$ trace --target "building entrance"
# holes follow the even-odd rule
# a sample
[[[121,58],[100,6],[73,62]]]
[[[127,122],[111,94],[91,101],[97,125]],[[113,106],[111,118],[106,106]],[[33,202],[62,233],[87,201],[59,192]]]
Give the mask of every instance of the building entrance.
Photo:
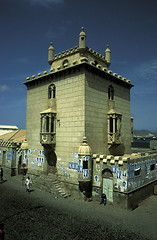
[[[48,173],[56,173],[56,167],[57,157],[54,151],[51,151],[49,155],[49,158],[47,159],[48,169],[47,167]]]
[[[55,151],[51,148],[46,148],[44,149],[45,155],[45,157],[47,161],[47,174],[53,173],[52,174],[56,173],[56,169],[57,157]]]
[[[22,159],[22,155],[19,156],[18,165],[18,174],[21,174],[21,167]]]
[[[5,165],[6,161],[6,151],[3,151],[2,160],[2,165]]]
[[[102,189],[104,194],[105,193],[106,195],[107,201],[112,202],[113,202],[113,178],[112,173],[109,169],[105,169],[103,172],[103,184]]]

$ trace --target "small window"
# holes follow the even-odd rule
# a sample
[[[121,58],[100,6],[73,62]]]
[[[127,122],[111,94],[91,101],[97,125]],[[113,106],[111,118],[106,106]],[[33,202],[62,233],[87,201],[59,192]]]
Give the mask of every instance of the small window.
[[[116,114],[112,114],[114,115],[110,115],[109,120],[109,133],[119,133],[120,135],[121,131],[121,120],[122,116],[119,114],[120,115]]]
[[[110,100],[114,100],[114,90],[113,86],[110,85],[108,88],[108,99]]]
[[[46,129],[45,127],[46,132],[49,132],[49,117],[47,115],[46,117],[45,125]]]
[[[88,169],[88,161],[83,161],[83,169]]]
[[[42,114],[41,119],[41,133],[55,133],[55,125],[56,127],[55,120],[56,122],[54,114]]]
[[[122,115],[118,113],[114,112],[109,112],[108,115],[108,143],[110,144],[121,143],[121,127]]]
[[[65,59],[62,64],[63,67],[67,67],[69,65],[69,61],[66,59]]]
[[[44,156],[44,150],[40,150],[40,151],[39,155]]]
[[[135,176],[139,176],[141,172],[141,168],[137,168],[136,170],[135,168],[134,174]]]
[[[95,59],[94,64],[95,66],[99,64],[98,63]]]
[[[150,169],[152,172],[155,168],[155,164],[151,164],[153,165],[150,165]]]
[[[56,96],[56,89],[54,84],[50,84],[52,85],[49,85],[48,90],[48,97],[49,99],[57,97]]]
[[[110,128],[110,133],[113,133],[113,119],[114,118],[110,117],[110,124],[109,122],[110,126],[109,124]]]
[[[51,122],[51,132],[52,132],[56,131],[54,129],[55,127],[55,123],[54,125],[55,121],[54,117],[52,117]]]

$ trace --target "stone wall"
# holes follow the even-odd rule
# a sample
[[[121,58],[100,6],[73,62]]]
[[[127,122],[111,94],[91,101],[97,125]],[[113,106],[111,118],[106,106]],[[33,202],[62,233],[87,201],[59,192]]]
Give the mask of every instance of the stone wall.
[[[114,108],[116,112],[120,113],[122,116],[121,131],[122,147],[116,146],[114,144],[112,151],[116,155],[124,154],[126,153],[130,153],[131,149],[131,127],[130,104],[130,90],[112,82],[108,78],[105,79],[101,77],[88,72],[86,75],[86,81],[85,104],[85,114],[86,134],[88,142],[92,149],[93,153],[104,154],[108,155],[110,152],[108,146],[108,129],[107,114],[110,109]],[[112,84],[114,91],[114,100],[109,103],[108,96],[108,87]],[[123,150],[120,149],[123,148]]]
[[[113,204],[125,208],[132,209],[136,207],[143,200],[148,197],[152,195],[154,191],[154,187],[157,183],[157,154],[145,153],[139,153],[134,154],[121,156],[117,156],[107,155],[109,156],[93,154],[93,195],[95,199],[98,199],[103,190],[103,174],[104,170],[108,169],[112,173],[112,177],[110,176],[113,181]]]
[[[85,112],[84,109],[84,74],[75,73],[68,76],[63,76],[58,82],[55,78],[53,82],[56,87],[56,108],[57,112],[56,121],[56,141],[55,152],[57,156],[57,174],[61,177],[68,179],[71,181],[76,181],[77,177],[77,173],[69,168],[69,164],[72,162],[76,163],[78,161],[77,154],[78,148],[83,137],[85,132],[84,127]],[[45,157],[40,154],[44,148],[40,143],[40,112],[48,108],[47,106],[48,98],[48,87],[51,81],[49,81],[41,85],[32,88],[28,88],[27,95],[27,138],[30,151],[28,158],[29,168],[35,171],[46,171],[46,167],[47,163]],[[39,159],[42,158],[42,161]]]
[[[77,181],[77,171],[70,169],[69,166],[70,163],[77,163],[78,161],[77,156],[77,152],[85,132],[84,125],[85,114],[84,107],[84,103],[85,99],[84,94],[84,74],[72,74],[72,75],[65,77],[62,81],[56,82],[56,89],[58,89],[56,94],[57,98],[57,119],[59,123],[56,130],[56,143],[57,165],[57,170],[59,175],[66,179],[73,182]]]
[[[107,130],[108,132],[107,121],[107,114],[108,110],[107,101],[107,95],[108,87],[105,79],[104,79],[93,74],[87,71],[86,75],[86,79],[85,102],[85,119],[86,133],[85,133],[88,140],[88,144],[89,144],[91,148],[93,153],[96,152],[100,154],[108,154],[108,137]]]

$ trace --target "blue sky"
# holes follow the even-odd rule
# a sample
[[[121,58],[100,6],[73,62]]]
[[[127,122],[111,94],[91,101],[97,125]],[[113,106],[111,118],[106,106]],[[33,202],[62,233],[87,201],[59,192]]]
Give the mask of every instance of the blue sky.
[[[156,15],[157,4],[156,0],[112,0],[108,1],[104,0],[4,0],[0,0],[0,87],[0,125],[16,125],[20,128],[25,128],[26,108],[26,87],[22,84],[27,77],[50,69],[47,60],[47,50],[52,40],[56,54],[63,51],[78,45],[78,36],[83,25],[87,36],[87,46],[103,54],[108,43],[112,52],[112,56],[110,69],[115,72],[130,80],[134,87],[131,91],[131,113],[134,118],[134,129],[146,129],[152,131],[157,132],[157,106],[157,25],[157,13]]]

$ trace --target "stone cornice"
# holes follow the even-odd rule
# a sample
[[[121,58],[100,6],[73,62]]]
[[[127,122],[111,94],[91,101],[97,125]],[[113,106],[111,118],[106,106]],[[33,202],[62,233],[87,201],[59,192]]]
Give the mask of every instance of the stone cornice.
[[[43,82],[49,81],[50,80],[55,79],[59,77],[64,76],[68,74],[74,73],[81,70],[82,66],[83,67],[88,71],[100,76],[104,78],[114,82],[117,84],[122,85],[128,88],[134,87],[133,86],[130,82],[130,80],[128,80],[120,75],[117,74],[112,72],[112,71],[105,68],[99,64],[98,63],[95,67],[95,63],[91,61],[90,63],[86,57],[83,57],[79,59],[79,61],[76,61],[66,67],[62,66],[58,66],[57,69],[52,69],[51,72],[45,71],[42,73],[44,74],[40,73],[36,76],[37,75],[33,75],[32,77],[27,78],[27,81],[23,83],[27,86],[34,86]]]

